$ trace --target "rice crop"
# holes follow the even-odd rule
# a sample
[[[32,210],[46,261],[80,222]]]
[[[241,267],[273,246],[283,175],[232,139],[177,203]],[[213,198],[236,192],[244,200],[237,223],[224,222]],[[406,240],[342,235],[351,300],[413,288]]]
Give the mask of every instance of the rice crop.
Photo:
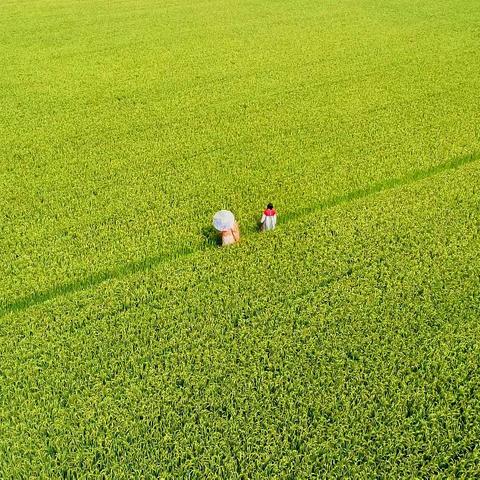
[[[0,158],[0,478],[473,478],[479,477],[480,353],[480,101],[480,10],[475,0],[321,0],[249,1],[59,0],[7,1],[0,10],[1,63]],[[210,223],[214,211],[232,209],[242,230],[241,244],[220,250]],[[257,222],[267,202],[273,202],[280,215],[275,231],[258,234]]]

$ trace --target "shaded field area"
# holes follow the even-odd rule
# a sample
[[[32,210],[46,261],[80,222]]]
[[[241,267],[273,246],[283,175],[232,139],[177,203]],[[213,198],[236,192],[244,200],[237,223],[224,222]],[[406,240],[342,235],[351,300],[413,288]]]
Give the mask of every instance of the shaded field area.
[[[0,477],[5,478],[326,478],[473,478],[479,475],[480,353],[480,188],[480,60],[480,10],[474,1],[247,1],[96,1],[53,0],[3,3],[0,18],[2,104],[0,138]],[[234,210],[244,235],[239,246],[218,250],[209,230],[212,214],[221,207]],[[263,206],[271,200],[280,211],[276,231],[258,235],[255,226]]]

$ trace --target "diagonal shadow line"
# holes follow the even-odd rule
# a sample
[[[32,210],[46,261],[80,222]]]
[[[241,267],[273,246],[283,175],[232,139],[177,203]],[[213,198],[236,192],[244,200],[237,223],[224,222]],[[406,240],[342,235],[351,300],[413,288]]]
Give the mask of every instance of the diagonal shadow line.
[[[360,189],[348,192],[344,194],[336,196],[319,203],[285,214],[282,218],[282,223],[293,221],[319,210],[323,210],[334,207],[341,204],[347,203],[379,193],[385,191],[404,186],[433,176],[447,171],[457,169],[465,165],[476,161],[480,159],[480,151],[478,151],[459,157],[455,157],[447,162],[424,169],[414,171],[406,176],[389,178]]]
[[[188,248],[181,248],[174,251],[145,258],[141,260],[132,262],[107,270],[102,271],[71,282],[55,286],[47,290],[31,294],[17,299],[5,305],[0,307],[0,318],[8,313],[20,311],[32,306],[40,304],[52,299],[96,286],[106,281],[120,278],[140,272],[147,271],[163,263],[186,256],[193,254],[200,249]]]
[[[95,286],[104,282],[140,272],[147,271],[163,263],[193,254],[207,249],[209,245],[198,248],[188,247],[146,258],[87,276],[82,279],[55,286],[47,290],[18,298],[0,307],[0,318],[8,313],[17,312],[58,297],[63,296]],[[454,158],[444,163],[421,170],[417,170],[405,176],[387,179],[373,184],[367,187],[336,196],[319,203],[283,215],[281,219],[282,224],[295,221],[314,212],[328,209],[385,191],[407,185],[447,171],[456,169],[480,159],[480,150],[469,154]],[[254,229],[250,229],[249,234],[253,233]]]

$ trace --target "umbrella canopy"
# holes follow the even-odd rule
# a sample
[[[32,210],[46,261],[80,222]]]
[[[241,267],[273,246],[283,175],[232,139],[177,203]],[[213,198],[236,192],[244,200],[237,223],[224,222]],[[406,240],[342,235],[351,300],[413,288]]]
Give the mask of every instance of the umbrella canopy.
[[[233,213],[227,210],[221,210],[216,213],[213,218],[213,225],[215,229],[221,232],[233,228],[235,220]]]

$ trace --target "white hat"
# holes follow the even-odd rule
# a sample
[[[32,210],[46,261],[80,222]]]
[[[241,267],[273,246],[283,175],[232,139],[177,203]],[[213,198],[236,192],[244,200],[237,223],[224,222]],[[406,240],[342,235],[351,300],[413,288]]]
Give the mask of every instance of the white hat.
[[[227,210],[221,210],[216,213],[213,218],[213,225],[215,229],[221,232],[233,228],[235,220],[233,213]]]

